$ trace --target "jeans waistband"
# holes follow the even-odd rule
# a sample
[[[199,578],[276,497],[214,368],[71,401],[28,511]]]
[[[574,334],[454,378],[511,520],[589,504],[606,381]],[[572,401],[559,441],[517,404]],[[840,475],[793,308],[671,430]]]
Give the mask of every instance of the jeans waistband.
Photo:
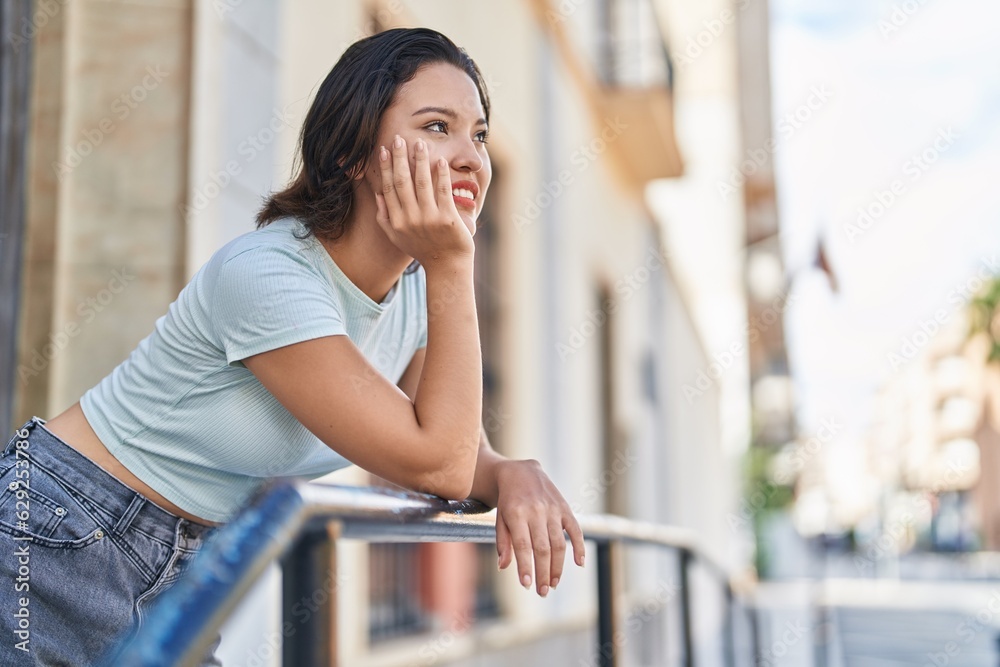
[[[122,482],[44,427],[46,420],[35,416],[16,431],[3,452],[5,456],[13,450],[17,441],[28,440],[27,455],[30,461],[46,469],[115,518],[114,525],[107,527],[116,533],[122,533],[130,527],[135,527],[169,544],[173,544],[179,536],[187,549],[196,549],[215,531],[215,527],[204,525],[176,515],[157,505]],[[28,438],[22,438],[26,431]]]

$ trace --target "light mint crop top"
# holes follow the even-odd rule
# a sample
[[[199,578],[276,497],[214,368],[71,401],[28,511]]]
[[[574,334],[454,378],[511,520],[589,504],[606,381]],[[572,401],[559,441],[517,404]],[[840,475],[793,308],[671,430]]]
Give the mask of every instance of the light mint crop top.
[[[377,370],[393,383],[397,383],[417,350],[427,344],[426,286],[423,268],[404,274],[381,303],[375,303],[345,276],[314,236],[301,240],[305,230],[299,221],[287,218],[236,238],[218,250],[193,278],[128,358],[81,398],[82,411],[105,446],[130,471],[177,506],[207,520],[223,522],[231,518],[267,478],[291,476],[315,478],[352,464],[303,427],[263,386],[240,360],[249,356],[309,339],[332,335],[347,335]]]

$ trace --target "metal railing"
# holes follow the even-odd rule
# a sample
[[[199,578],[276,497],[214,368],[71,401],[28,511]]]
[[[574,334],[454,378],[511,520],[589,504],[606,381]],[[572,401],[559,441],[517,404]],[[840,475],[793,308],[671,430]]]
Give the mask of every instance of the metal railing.
[[[495,542],[495,514],[477,501],[446,501],[434,496],[374,488],[323,485],[296,480],[273,482],[247,509],[213,535],[178,582],[164,593],[131,641],[106,664],[151,667],[199,664],[226,619],[271,563],[281,562],[283,629],[294,628],[294,638],[287,631],[281,648],[283,664],[298,667],[337,665],[336,541],[341,538],[380,542]],[[604,515],[582,515],[577,517],[587,540],[595,541],[598,602],[598,663],[603,667],[618,665],[615,636],[618,619],[613,565],[623,543],[644,544],[672,549],[678,553],[683,665],[693,667],[696,659],[692,632],[691,567],[697,561],[720,582],[726,601],[724,661],[731,667],[736,665],[735,619],[740,607],[748,613],[751,657],[757,655],[754,606],[741,603],[725,571],[699,549],[691,531]],[[316,603],[304,614],[303,600]]]

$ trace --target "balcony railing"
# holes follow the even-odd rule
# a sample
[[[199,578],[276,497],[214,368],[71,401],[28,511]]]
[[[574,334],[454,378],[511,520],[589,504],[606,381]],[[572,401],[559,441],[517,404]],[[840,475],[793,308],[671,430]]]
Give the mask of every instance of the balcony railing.
[[[279,561],[282,567],[283,628],[294,627],[294,640],[282,641],[282,664],[302,667],[338,665],[336,587],[337,582],[336,541],[343,538],[379,542],[495,542],[495,514],[475,501],[450,502],[433,496],[375,488],[332,486],[287,479],[272,484],[255,502],[211,538],[179,581],[163,595],[132,640],[105,664],[156,667],[198,664],[229,615],[270,564]],[[587,539],[595,542],[598,601],[597,663],[603,667],[619,665],[617,627],[620,623],[613,565],[623,544],[648,544],[677,552],[681,617],[682,665],[692,667],[696,662],[692,628],[691,569],[696,562],[716,579],[726,600],[722,653],[728,666],[737,666],[737,617],[745,618],[748,641],[740,645],[741,664],[751,664],[756,653],[756,612],[733,587],[724,569],[704,554],[691,531],[604,515],[584,515],[577,517]],[[302,600],[318,601],[308,614],[302,613]]]
[[[674,69],[654,3],[650,0],[602,0],[592,6],[599,10],[596,45],[588,45],[570,19],[579,3],[554,0],[530,0],[529,4],[539,25],[549,36],[569,76],[590,108],[594,123],[595,145],[604,146],[598,140],[605,142],[631,186],[641,193],[650,180],[683,176],[684,164],[675,135],[673,90]]]
[[[608,89],[623,88],[673,88],[673,66],[655,5],[651,0],[600,0],[597,4],[599,26],[595,65],[601,84]]]

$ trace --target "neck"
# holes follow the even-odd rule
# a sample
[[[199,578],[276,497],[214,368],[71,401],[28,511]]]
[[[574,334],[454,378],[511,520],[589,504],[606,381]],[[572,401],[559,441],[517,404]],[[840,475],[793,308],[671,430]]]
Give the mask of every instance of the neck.
[[[356,190],[354,204],[348,218],[346,232],[336,241],[321,241],[336,264],[352,283],[376,303],[381,303],[413,259],[391,243],[375,219],[376,209],[373,195],[369,200]]]

